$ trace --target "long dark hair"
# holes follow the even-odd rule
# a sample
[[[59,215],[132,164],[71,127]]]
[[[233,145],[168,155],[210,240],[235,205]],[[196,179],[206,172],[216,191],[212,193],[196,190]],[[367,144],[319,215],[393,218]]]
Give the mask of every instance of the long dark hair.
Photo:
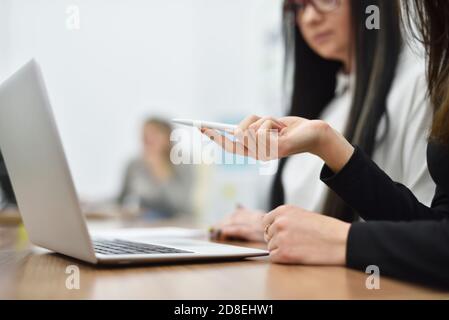
[[[4,162],[3,156],[0,149],[0,192],[4,191],[3,192],[3,195],[7,203],[12,204],[16,204],[16,200],[15,196],[9,176],[6,168],[6,164]]]
[[[395,74],[402,46],[402,38],[400,24],[399,3],[395,0],[351,0],[351,20],[354,39],[353,43],[355,55],[355,88],[350,115],[344,134],[347,139],[361,148],[369,155],[373,154],[376,144],[377,129],[383,116],[387,115],[386,102]],[[283,19],[286,59],[286,75],[293,68],[293,84],[290,110],[289,115],[313,119],[319,118],[325,108],[335,96],[336,76],[342,67],[341,63],[324,59],[314,52],[305,41],[296,24],[296,13],[288,9],[286,0]],[[347,221],[352,221],[357,217],[336,194],[329,190],[324,209],[325,214]],[[280,161],[279,169],[275,178],[272,191],[271,203],[272,209],[284,203],[284,195],[281,178],[286,159]],[[366,15],[366,7],[373,5],[380,9],[380,29],[369,30],[365,25]],[[388,125],[383,135],[387,133]]]
[[[414,1],[404,1],[406,17],[410,32],[414,30],[415,25],[421,36],[415,36],[424,43],[428,57],[427,75],[428,81],[428,88],[430,96],[435,112],[430,138],[449,146],[449,1],[445,0],[416,0]]]

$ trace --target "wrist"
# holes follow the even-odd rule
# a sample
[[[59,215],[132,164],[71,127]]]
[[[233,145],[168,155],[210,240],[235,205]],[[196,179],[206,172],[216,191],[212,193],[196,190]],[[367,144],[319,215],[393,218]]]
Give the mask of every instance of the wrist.
[[[334,242],[336,244],[335,253],[335,264],[343,266],[346,265],[347,247],[347,242],[351,225],[352,224],[346,223],[342,223],[341,226],[336,234],[336,238]]]
[[[326,123],[319,131],[319,133],[315,150],[313,153],[317,156],[321,158],[326,164],[334,173],[338,173],[348,162],[352,156],[354,152],[354,148],[345,138],[345,137]]]

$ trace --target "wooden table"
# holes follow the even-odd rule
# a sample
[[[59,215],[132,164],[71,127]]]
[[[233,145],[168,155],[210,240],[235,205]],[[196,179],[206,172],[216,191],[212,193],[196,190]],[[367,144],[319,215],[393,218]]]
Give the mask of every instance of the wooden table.
[[[268,258],[258,258],[235,262],[195,263],[172,265],[125,267],[96,267],[33,247],[28,243],[23,227],[11,226],[0,226],[0,299],[387,299],[449,299],[449,293],[381,277],[381,290],[367,290],[365,284],[367,277],[365,273],[338,267],[288,266],[271,264]],[[66,288],[66,268],[71,265],[77,265],[80,270],[80,290],[70,290]],[[249,244],[254,247],[261,245]]]

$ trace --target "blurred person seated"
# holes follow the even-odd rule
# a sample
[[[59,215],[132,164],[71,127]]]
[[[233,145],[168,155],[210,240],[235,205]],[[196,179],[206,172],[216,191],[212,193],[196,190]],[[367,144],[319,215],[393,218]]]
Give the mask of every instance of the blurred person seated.
[[[191,189],[193,175],[190,167],[183,165],[173,165],[170,159],[171,142],[170,137],[172,130],[171,125],[165,120],[154,118],[150,118],[144,122],[142,133],[142,138],[143,148],[142,153],[138,158],[134,159],[128,164],[125,175],[121,192],[118,199],[121,206],[128,208],[132,207],[144,213],[145,218],[153,219],[163,219],[179,217],[180,214],[190,214],[192,210]]]

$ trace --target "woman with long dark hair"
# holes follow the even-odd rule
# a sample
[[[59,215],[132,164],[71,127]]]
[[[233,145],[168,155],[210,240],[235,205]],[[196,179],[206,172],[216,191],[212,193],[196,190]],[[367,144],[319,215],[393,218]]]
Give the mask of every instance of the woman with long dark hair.
[[[378,266],[382,275],[393,276],[412,281],[417,281],[432,285],[449,287],[449,69],[449,2],[445,0],[416,0],[405,3],[405,17],[409,22],[417,20],[417,25],[426,48],[428,59],[428,89],[434,109],[433,118],[427,151],[428,167],[437,187],[431,207],[420,203],[411,191],[403,185],[395,182],[371,160],[361,149],[350,144],[344,137],[323,121],[313,121],[297,117],[278,119],[261,119],[246,123],[236,133],[244,136],[253,130],[259,139],[266,138],[278,144],[279,158],[297,153],[310,152],[322,158],[326,164],[321,173],[321,179],[361,216],[370,222],[349,224],[329,217],[325,217],[293,206],[281,206],[264,217],[265,235],[273,262],[330,265],[344,265],[363,270],[372,265]],[[221,144],[224,138],[212,130],[205,130]],[[266,129],[274,129],[279,131],[278,135],[263,134]],[[239,145],[245,154],[250,152]],[[244,139],[237,143],[247,145]],[[268,143],[265,139],[257,143]]]
[[[284,5],[284,15],[283,19],[286,57],[286,87],[290,87],[286,94],[291,97],[290,116],[324,120],[346,136],[347,140],[358,145],[383,169],[396,180],[400,181],[408,187],[426,204],[430,204],[434,186],[427,169],[425,161],[426,132],[431,120],[431,111],[425,91],[425,62],[412,54],[407,46],[403,48],[398,3],[390,0],[285,0]],[[321,160],[309,154],[299,154],[282,160],[272,186],[271,209],[286,203],[293,204],[315,212],[320,212],[350,222],[358,219],[357,215],[338,197],[318,179],[323,164]],[[223,238],[235,238],[263,241],[262,218],[266,213],[239,207],[236,212],[217,226]],[[368,16],[365,12],[368,5],[377,5],[381,13],[380,30],[370,30],[365,26]]]

